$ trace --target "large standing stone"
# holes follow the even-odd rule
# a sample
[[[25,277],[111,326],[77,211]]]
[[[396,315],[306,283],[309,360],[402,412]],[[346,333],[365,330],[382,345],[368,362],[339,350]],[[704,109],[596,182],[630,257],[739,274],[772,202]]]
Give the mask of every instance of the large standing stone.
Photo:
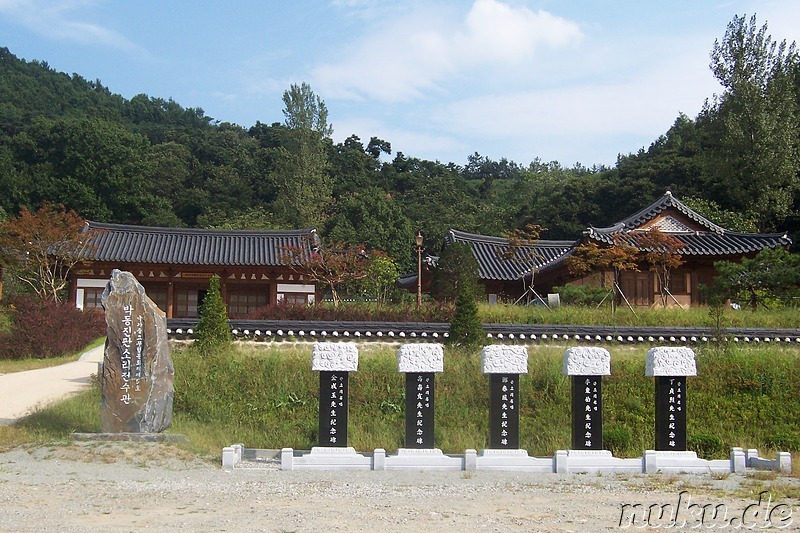
[[[101,410],[101,422],[105,433],[158,433],[170,427],[174,392],[174,370],[169,349],[165,314],[147,296],[144,289],[131,273],[114,269],[101,298],[107,324],[107,337],[103,364]]]

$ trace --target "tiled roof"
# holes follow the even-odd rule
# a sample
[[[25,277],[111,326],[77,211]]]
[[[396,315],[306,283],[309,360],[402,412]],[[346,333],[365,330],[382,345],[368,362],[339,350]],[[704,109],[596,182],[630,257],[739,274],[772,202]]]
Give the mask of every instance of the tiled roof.
[[[649,206],[609,227],[601,228],[589,227],[584,234],[588,239],[607,244],[613,244],[615,236],[640,227],[666,210],[674,209],[695,222],[703,229],[693,230],[683,225],[670,224],[660,229],[666,233],[682,242],[684,246],[680,251],[680,255],[709,256],[736,255],[757,252],[763,249],[790,245],[792,241],[785,233],[759,234],[734,232],[717,225],[700,215],[678,200],[669,191]]]
[[[307,247],[309,235],[313,241],[314,229],[278,231],[229,230],[187,229],[122,225],[88,222],[88,228],[97,231],[92,251],[87,252],[86,260],[109,262],[146,263],[186,265],[223,266],[280,266],[282,249],[287,246]]]
[[[529,273],[532,263],[538,272],[563,258],[575,245],[575,241],[560,241],[540,240],[534,246],[526,247],[520,247],[519,260],[511,261],[503,258],[503,254],[508,246],[508,240],[504,238],[473,234],[451,229],[447,238],[447,244],[455,242],[463,243],[470,246],[479,266],[479,278],[486,280],[517,280]]]
[[[720,234],[725,233],[727,230],[705,218],[675,198],[670,191],[668,191],[649,206],[607,228],[596,228],[590,227],[590,231],[605,233],[611,232],[616,233],[626,230],[638,228],[664,211],[670,208],[674,208],[681,213],[701,226],[707,231]]]

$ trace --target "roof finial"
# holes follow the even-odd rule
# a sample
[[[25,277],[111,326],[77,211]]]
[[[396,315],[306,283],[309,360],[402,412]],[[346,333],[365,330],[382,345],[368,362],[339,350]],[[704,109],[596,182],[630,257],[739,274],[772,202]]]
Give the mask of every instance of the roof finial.
[[[672,196],[672,191],[668,188],[666,191],[666,195],[671,196]]]

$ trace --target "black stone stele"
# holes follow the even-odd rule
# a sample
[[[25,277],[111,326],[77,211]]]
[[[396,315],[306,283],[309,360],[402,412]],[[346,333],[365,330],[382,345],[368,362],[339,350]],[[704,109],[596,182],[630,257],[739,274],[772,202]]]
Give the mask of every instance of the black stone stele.
[[[655,381],[655,400],[656,406],[655,419],[655,451],[686,451],[686,376],[656,376]]]
[[[348,431],[348,394],[349,372],[343,371],[320,371],[319,425],[319,445],[323,447],[347,447]]]
[[[572,450],[603,450],[602,435],[603,428],[602,413],[602,376],[596,375],[588,375],[584,376],[574,375],[572,379]]]
[[[435,373],[406,373],[406,427],[405,448],[434,449],[434,395]]]
[[[489,449],[519,449],[519,386],[519,374],[490,374],[490,428]]]

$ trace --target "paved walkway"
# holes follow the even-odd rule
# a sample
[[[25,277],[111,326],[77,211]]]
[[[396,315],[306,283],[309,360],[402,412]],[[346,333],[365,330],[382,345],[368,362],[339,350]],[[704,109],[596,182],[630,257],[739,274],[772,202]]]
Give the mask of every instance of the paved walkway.
[[[78,361],[52,367],[0,375],[0,425],[8,425],[40,408],[81,390],[89,384],[91,375],[97,373],[98,363],[103,361],[104,345],[100,346],[84,353]]]

